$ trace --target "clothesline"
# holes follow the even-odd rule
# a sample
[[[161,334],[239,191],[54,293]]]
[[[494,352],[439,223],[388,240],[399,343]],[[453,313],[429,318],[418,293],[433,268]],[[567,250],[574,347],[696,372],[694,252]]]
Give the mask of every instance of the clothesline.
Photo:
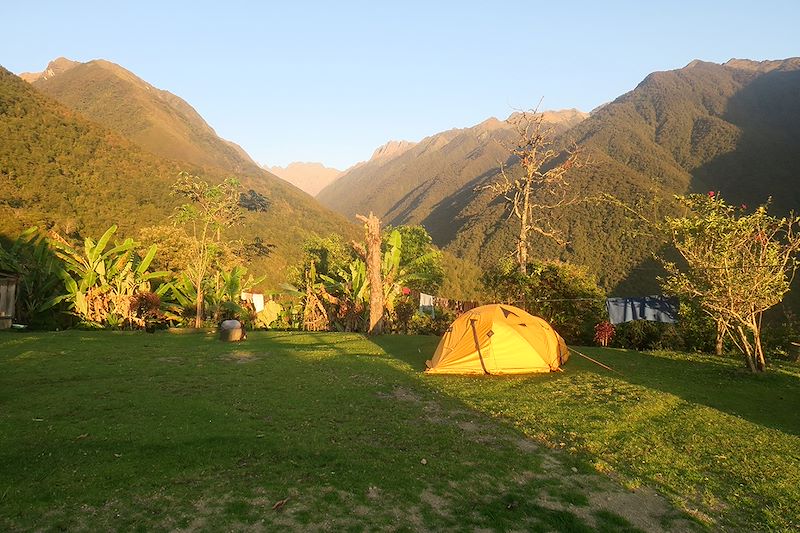
[[[676,323],[678,318],[679,302],[677,297],[658,296],[630,297],[537,299],[532,300],[537,303],[580,301],[588,301],[605,302],[610,323],[615,324],[636,320],[642,320],[666,323]],[[419,301],[419,311],[435,318],[436,307],[448,309],[462,313],[479,306],[478,302],[465,302],[438,297],[414,291],[411,296]]]
[[[692,270],[744,270],[754,268],[781,268],[784,266],[777,264],[773,265],[755,264],[749,265],[727,266],[715,267],[687,267]],[[629,271],[665,271],[664,267],[637,267],[629,268]]]

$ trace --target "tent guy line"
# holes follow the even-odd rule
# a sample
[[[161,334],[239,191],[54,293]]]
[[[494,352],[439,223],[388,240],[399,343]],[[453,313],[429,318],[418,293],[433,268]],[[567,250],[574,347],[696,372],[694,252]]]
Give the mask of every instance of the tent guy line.
[[[590,357],[575,349],[571,347],[568,347],[568,351],[569,350],[582,357],[606,369],[619,375],[623,375],[621,373],[610,367]]]

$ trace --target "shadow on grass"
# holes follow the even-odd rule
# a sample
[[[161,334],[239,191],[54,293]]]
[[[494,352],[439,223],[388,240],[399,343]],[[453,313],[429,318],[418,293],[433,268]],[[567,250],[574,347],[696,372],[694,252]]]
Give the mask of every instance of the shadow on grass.
[[[614,374],[573,353],[562,374],[531,375],[532,379],[562,379],[574,372],[592,372],[675,395],[687,401],[704,405],[766,427],[800,436],[800,417],[797,408],[800,403],[800,380],[797,376],[800,365],[785,364],[795,370],[794,374],[773,368],[762,374],[753,374],[747,371],[739,359],[699,355],[664,353],[648,354],[627,350],[590,347],[577,347],[579,351],[615,369],[620,374]],[[424,337],[381,336],[371,340],[387,353],[408,364],[415,370],[424,371],[426,360],[431,358],[439,340],[437,337]]]
[[[666,353],[645,354],[627,350],[592,348],[583,348],[581,351],[615,368],[621,375],[615,376],[627,382],[675,395],[685,400],[707,406],[742,418],[759,425],[800,436],[800,419],[797,408],[800,403],[800,378],[773,368],[762,374],[753,374],[746,370],[739,359],[709,356]],[[579,361],[580,366],[599,373],[605,371],[586,366],[591,364],[585,361]]]

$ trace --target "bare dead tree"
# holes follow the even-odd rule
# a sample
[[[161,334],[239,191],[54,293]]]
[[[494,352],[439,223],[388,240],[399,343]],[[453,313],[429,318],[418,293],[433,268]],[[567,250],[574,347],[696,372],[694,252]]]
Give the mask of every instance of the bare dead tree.
[[[565,178],[570,169],[583,165],[581,150],[575,145],[562,152],[554,147],[554,129],[544,122],[544,114],[536,109],[515,114],[507,121],[517,129],[518,143],[509,150],[519,164],[518,175],[511,176],[504,163],[500,163],[500,178],[494,183],[477,187],[475,191],[488,190],[495,197],[503,197],[509,209],[508,219],[515,218],[521,222],[515,248],[515,257],[520,273],[526,273],[529,254],[529,238],[531,233],[537,233],[563,246],[568,243],[561,232],[554,227],[550,219],[544,216],[545,212],[577,203],[580,199],[569,195],[569,184]]]
[[[365,223],[367,247],[365,254],[367,273],[370,289],[370,318],[368,335],[378,335],[382,333],[384,308],[383,287],[381,272],[381,244],[380,221],[371,211],[369,216],[356,215],[356,218]]]

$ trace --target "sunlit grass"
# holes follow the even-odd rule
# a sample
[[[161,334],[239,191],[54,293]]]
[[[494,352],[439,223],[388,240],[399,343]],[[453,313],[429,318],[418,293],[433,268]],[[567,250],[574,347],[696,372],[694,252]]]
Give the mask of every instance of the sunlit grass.
[[[499,378],[442,377],[426,376],[427,384],[465,402],[470,407],[512,424],[526,434],[555,448],[564,448],[591,462],[597,470],[612,473],[631,487],[647,485],[658,489],[687,511],[710,524],[773,529],[800,528],[800,523],[800,432],[800,381],[797,364],[779,362],[764,375],[754,375],[744,370],[739,360],[675,353],[642,354],[623,350],[588,348],[581,351],[608,364],[620,373],[614,374],[574,355],[560,375]],[[422,368],[422,359],[413,355],[407,359],[415,367]]]
[[[0,340],[0,530],[41,530],[288,529],[494,529],[614,531],[617,523],[631,524],[618,514],[590,507],[564,479],[572,473],[566,463],[541,469],[543,451],[535,446],[521,454],[520,433],[505,424],[481,419],[477,413],[425,386],[417,372],[360,335],[332,334],[252,333],[246,343],[222,344],[213,336],[69,331],[37,334],[3,334]],[[604,487],[601,477],[586,486]],[[568,509],[569,505],[587,509],[579,514]]]
[[[653,487],[712,528],[789,529],[797,525],[800,420],[795,413],[800,394],[797,364],[758,377],[740,371],[738,362],[677,354],[644,355],[629,351],[586,350],[620,372],[615,375],[573,355],[564,373],[510,378],[427,376],[420,372],[436,345],[436,338],[388,336],[373,341],[351,334],[252,333],[244,344],[220,343],[214,336],[69,331],[58,333],[9,333],[0,336],[0,528],[6,530],[300,529],[411,530],[474,529],[546,531],[619,531],[645,529],[685,530],[698,527],[657,499],[648,520],[638,522],[644,487]],[[634,499],[619,508],[604,507],[605,494]]]

